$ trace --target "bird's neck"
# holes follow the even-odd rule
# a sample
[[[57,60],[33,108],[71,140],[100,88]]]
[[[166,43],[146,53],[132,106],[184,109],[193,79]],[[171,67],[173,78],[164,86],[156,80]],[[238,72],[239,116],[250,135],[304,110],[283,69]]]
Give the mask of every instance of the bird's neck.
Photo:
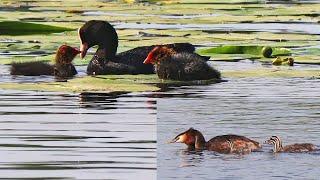
[[[99,46],[99,47],[96,52],[95,55],[96,56],[100,58],[103,58],[107,60],[111,60],[115,58],[116,54],[116,48],[115,50],[104,46]]]
[[[102,43],[98,45],[98,48],[95,54],[96,56],[100,57],[104,57],[106,59],[111,60],[115,58],[117,51],[118,45],[118,41],[117,37],[113,39],[106,39],[102,40]]]
[[[206,147],[206,142],[204,136],[201,134],[203,133],[197,132],[195,136],[195,149],[205,149]]]
[[[281,141],[277,141],[274,143],[273,144],[274,148],[273,146],[273,151],[274,153],[279,152],[283,150],[282,142]]]

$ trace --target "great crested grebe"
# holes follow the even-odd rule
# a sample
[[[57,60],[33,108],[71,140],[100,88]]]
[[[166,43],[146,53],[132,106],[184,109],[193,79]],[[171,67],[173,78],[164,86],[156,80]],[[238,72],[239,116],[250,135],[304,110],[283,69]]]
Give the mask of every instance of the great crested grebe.
[[[207,150],[214,151],[220,153],[230,154],[231,153],[242,154],[246,154],[261,149],[261,145],[257,142],[246,137],[237,135],[225,135],[217,136],[213,138],[206,142],[204,137],[201,132],[192,128],[191,128],[186,131],[176,136],[171,142],[172,143],[178,143],[176,142],[185,143],[188,147],[188,149],[201,150]]]

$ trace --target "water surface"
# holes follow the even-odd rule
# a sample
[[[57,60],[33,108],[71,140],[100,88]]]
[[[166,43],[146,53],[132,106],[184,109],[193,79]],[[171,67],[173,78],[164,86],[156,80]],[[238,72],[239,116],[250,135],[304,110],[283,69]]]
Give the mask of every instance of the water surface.
[[[246,33],[255,32],[261,32],[284,33],[308,34],[320,35],[320,25],[313,23],[287,23],[283,22],[281,23],[240,23],[234,24],[230,23],[226,24],[161,24],[151,23],[147,24],[143,23],[113,23],[117,29],[172,29],[185,30],[183,31],[190,30],[201,30],[217,32],[248,32]]]
[[[191,127],[201,131],[207,140],[215,136],[225,134],[237,134],[246,136],[260,142],[267,140],[272,135],[279,135],[285,144],[290,144],[298,142],[311,142],[320,147],[320,112],[320,97],[319,93],[320,85],[320,79],[298,78],[243,78],[237,79],[229,78],[227,82],[203,86],[179,87],[170,92],[174,95],[158,100],[158,137],[158,179],[254,179],[258,177],[262,179],[317,179],[320,175],[320,152],[297,154],[284,153],[275,155],[270,153],[271,147],[264,145],[263,152],[257,152],[247,155],[223,155],[208,151],[198,152],[187,151],[185,144],[166,144],[175,136]]]
[[[128,179],[132,177],[154,179],[156,174],[156,100],[147,94],[72,94],[41,92],[0,90],[0,178],[9,179],[24,179],[28,178],[55,179]]]

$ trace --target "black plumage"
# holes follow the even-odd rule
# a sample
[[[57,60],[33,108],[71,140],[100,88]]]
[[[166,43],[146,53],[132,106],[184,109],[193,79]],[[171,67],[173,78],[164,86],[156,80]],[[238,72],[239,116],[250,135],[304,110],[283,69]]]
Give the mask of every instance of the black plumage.
[[[29,62],[17,63],[13,63],[11,64],[10,73],[12,75],[19,75],[30,76],[49,75],[53,75],[54,71],[54,67],[51,65],[47,63],[36,61],[34,62]]]
[[[72,47],[64,45],[61,45],[57,51],[55,58],[55,63],[56,64],[52,65],[48,63],[38,61],[32,62],[11,63],[10,74],[13,75],[36,76],[43,75],[53,75],[57,77],[71,77],[77,74],[77,72],[72,62],[76,55],[80,53],[80,51]]]
[[[81,41],[81,45],[80,50],[82,51],[81,56],[84,57],[86,53],[89,48],[95,45],[99,46],[94,56],[91,60],[87,68],[87,73],[90,74],[154,74],[154,69],[152,65],[142,63],[148,54],[156,45],[139,47],[117,54],[116,53],[118,45],[118,36],[115,29],[112,26],[112,25],[105,21],[92,20],[84,24],[79,30],[79,36]],[[168,44],[162,45],[171,48],[177,52],[188,52],[192,53],[195,51],[195,47],[189,43],[176,43],[172,44]],[[208,60],[208,57],[203,57],[204,60]],[[109,64],[109,61],[114,62]]]
[[[158,46],[153,49],[145,60],[144,63],[150,64],[154,64],[157,74],[160,79],[167,79],[185,81],[195,80],[199,80],[220,79],[221,77],[220,72],[215,69],[209,65],[207,63],[200,55],[193,53],[184,52],[178,53],[172,49],[167,47],[162,46]]]

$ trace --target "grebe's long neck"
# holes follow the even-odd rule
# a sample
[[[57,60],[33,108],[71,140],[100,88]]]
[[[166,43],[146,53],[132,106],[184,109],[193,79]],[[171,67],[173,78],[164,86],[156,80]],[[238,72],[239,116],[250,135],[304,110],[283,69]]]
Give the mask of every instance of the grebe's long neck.
[[[283,150],[282,142],[280,138],[276,136],[275,136],[270,139],[270,140],[273,145],[273,151],[274,153],[279,152]]]
[[[195,136],[195,148],[198,149],[205,149],[206,147],[206,142],[204,137],[201,132],[197,131],[197,132]]]

